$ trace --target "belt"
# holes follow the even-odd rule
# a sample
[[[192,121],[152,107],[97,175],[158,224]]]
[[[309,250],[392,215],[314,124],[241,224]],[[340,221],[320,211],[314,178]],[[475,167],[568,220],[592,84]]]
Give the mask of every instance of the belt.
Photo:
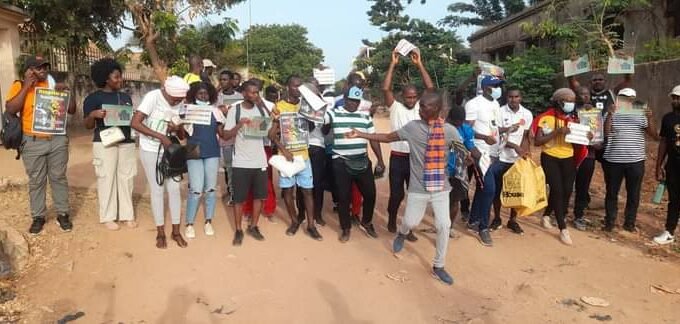
[[[391,153],[391,155],[403,157],[409,157],[409,153],[400,152],[392,150]]]

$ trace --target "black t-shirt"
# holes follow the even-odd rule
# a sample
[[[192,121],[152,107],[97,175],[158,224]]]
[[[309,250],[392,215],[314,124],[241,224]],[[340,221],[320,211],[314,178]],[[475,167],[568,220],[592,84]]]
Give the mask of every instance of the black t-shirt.
[[[132,102],[131,98],[128,94],[121,92],[107,92],[99,90],[88,95],[85,99],[83,105],[83,115],[85,119],[93,111],[101,109],[103,105],[107,104],[112,105],[127,105],[132,106]],[[94,131],[93,142],[101,142],[100,131],[109,128],[103,124],[105,123],[103,119],[97,118],[95,121],[95,127]],[[131,137],[131,127],[127,126],[119,126],[119,127],[125,136],[125,140],[120,143],[132,143],[136,142]]]
[[[668,162],[670,166],[671,161],[675,161],[672,163],[677,163],[680,159],[680,114],[674,112],[670,112],[663,116],[660,132],[660,136],[666,141],[667,146]]]
[[[608,89],[598,93],[591,90],[591,104],[596,108],[602,111],[603,115],[610,106],[614,104],[615,100],[612,91]]]

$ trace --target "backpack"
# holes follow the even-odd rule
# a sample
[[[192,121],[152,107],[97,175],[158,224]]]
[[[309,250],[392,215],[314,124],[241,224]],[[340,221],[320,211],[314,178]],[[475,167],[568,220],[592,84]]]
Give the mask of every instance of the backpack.
[[[160,151],[163,145],[160,144],[157,158],[156,169],[156,181],[158,185],[162,186],[166,178],[170,178],[178,183],[183,179],[183,174],[188,172],[187,161],[187,148],[179,143],[179,139],[173,136],[169,138],[174,143],[164,150],[162,157],[161,158]]]
[[[20,116],[7,112],[3,112],[2,122],[1,139],[4,147],[8,150],[16,150],[17,154],[15,158],[16,160],[20,159],[21,152],[24,143],[23,140],[22,121]]]

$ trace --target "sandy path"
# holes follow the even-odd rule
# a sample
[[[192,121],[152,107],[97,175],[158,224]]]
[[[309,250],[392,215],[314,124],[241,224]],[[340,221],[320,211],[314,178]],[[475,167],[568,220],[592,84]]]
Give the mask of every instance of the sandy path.
[[[13,282],[23,305],[29,305],[22,317],[25,323],[51,322],[77,310],[85,312],[82,323],[502,323],[594,323],[593,315],[610,315],[615,323],[680,323],[680,296],[649,291],[652,283],[680,289],[680,267],[672,249],[647,248],[639,238],[616,235],[613,239],[596,232],[571,232],[576,246],[567,247],[558,243],[557,230],[543,231],[535,217],[522,219],[526,235],[519,237],[505,230],[494,233],[495,247],[486,249],[467,233],[450,243],[447,267],[457,282],[449,288],[430,277],[429,268],[434,251],[432,234],[421,234],[418,243],[408,245],[398,259],[390,253],[391,235],[385,231],[388,188],[387,180],[379,180],[376,216],[379,240],[368,239],[360,230],[354,230],[348,245],[337,242],[338,222],[331,210],[325,210],[329,225],[321,229],[325,241],[316,243],[301,232],[293,238],[285,236],[286,224],[281,200],[277,211],[278,223],[261,222],[266,242],[256,242],[247,236],[241,248],[232,247],[231,211],[220,205],[215,223],[217,234],[214,238],[205,237],[198,225],[198,238],[189,242],[189,249],[181,249],[171,244],[166,252],[154,248],[154,231],[143,176],[140,171],[137,189],[142,195],[137,206],[140,223],[139,229],[109,232],[96,224],[96,195],[93,185],[88,138],[78,137],[72,146],[69,180],[74,189],[70,196],[74,206],[76,231],[68,234],[59,233],[54,222],[48,223],[46,234],[30,238],[33,265]],[[20,189],[0,193],[0,217],[24,232],[28,225],[26,194]],[[1,176],[23,174],[23,168],[8,154],[2,154]],[[571,305],[569,299],[577,300],[582,296],[602,297],[612,304],[605,308]],[[651,212],[642,228],[660,228],[658,215]],[[387,122],[383,119],[378,121],[378,129],[385,129]],[[388,276],[403,277],[405,282],[391,280]],[[593,216],[603,212],[595,207]],[[595,206],[601,197],[594,196]]]

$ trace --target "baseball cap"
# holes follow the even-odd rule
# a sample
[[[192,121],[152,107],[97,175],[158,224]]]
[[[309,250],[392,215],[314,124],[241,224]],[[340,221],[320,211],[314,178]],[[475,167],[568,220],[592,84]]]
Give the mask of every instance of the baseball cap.
[[[487,87],[494,87],[504,83],[505,81],[495,76],[489,75],[488,75],[483,78],[481,82],[481,86],[482,88]]]
[[[354,86],[349,89],[349,90],[347,98],[353,100],[362,100],[363,98],[363,90],[358,87]]]
[[[669,96],[674,96],[672,95],[679,96],[680,96],[680,85],[678,85],[673,88],[673,89],[669,94]]]
[[[630,88],[623,88],[625,89],[621,89],[618,93],[619,96],[634,97],[636,97],[636,92],[634,89]]]
[[[217,68],[217,66],[209,59],[203,59],[203,64],[204,68],[210,68],[208,67]]]
[[[26,60],[24,64],[24,70],[26,70],[29,68],[34,68],[46,65],[50,67],[50,63],[45,60],[42,56],[31,56],[26,59]]]

